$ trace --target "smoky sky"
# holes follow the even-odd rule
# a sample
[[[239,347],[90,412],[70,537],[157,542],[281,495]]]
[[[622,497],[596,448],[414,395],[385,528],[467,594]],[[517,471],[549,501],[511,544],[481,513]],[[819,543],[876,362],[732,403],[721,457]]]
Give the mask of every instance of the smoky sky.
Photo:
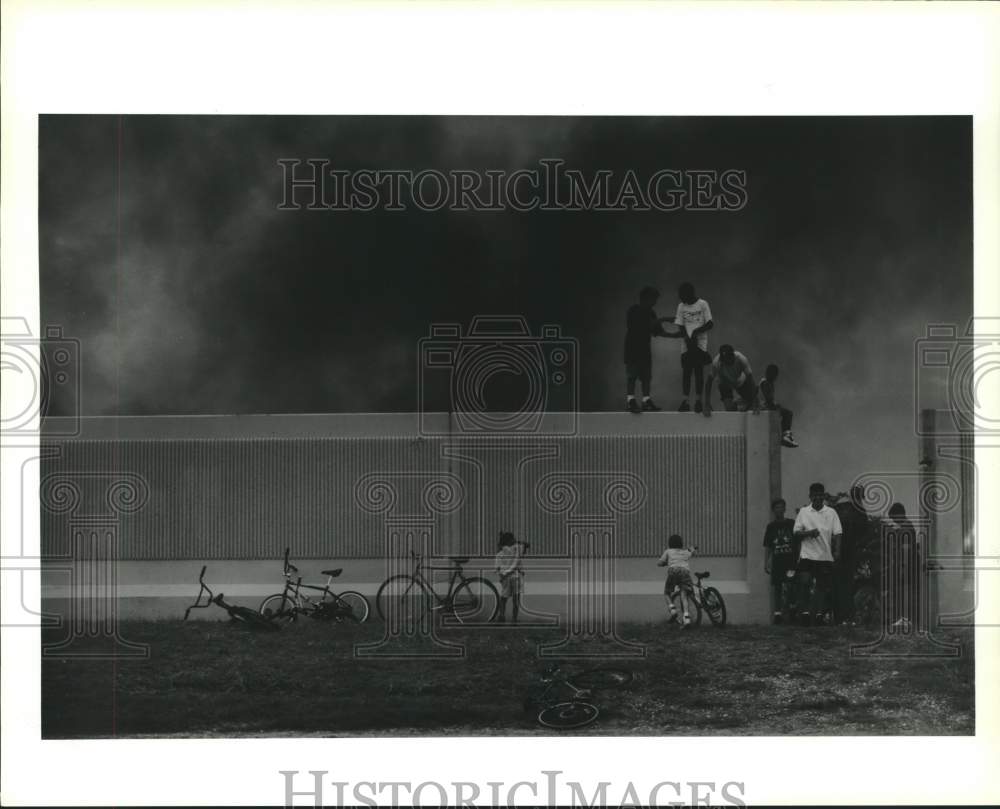
[[[912,418],[916,401],[944,406],[943,391],[915,370],[914,343],[932,322],[965,325],[972,311],[972,121],[965,117],[784,118],[42,116],[40,120],[40,285],[42,321],[81,341],[82,413],[102,415],[413,411],[418,402],[418,342],[434,323],[469,323],[474,315],[522,314],[533,330],[551,322],[576,341],[580,369],[578,403],[582,411],[620,410],[625,392],[622,353],[625,312],[645,284],[660,288],[659,315],[674,314],[677,284],[690,280],[714,312],[713,350],[726,341],[745,353],[758,372],[770,361],[780,365],[779,400],[794,410],[801,449],[784,452],[785,489],[814,478],[842,488],[861,472],[911,469],[917,460]],[[538,170],[540,160],[557,159],[587,175],[600,170],[649,176],[661,169],[746,171],[746,206],[738,211],[337,211],[281,210],[283,175],[277,160],[324,158],[336,169]],[[654,340],[653,398],[674,409],[680,400],[679,340]]]

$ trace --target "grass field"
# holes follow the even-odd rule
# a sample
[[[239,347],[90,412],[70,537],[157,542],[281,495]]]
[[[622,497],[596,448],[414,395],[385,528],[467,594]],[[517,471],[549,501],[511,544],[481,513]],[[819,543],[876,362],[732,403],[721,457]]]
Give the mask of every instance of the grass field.
[[[537,645],[560,638],[556,629],[449,630],[447,639],[464,642],[467,654],[460,659],[356,659],[353,644],[381,638],[380,622],[351,627],[305,621],[277,633],[255,634],[224,622],[125,622],[122,637],[151,646],[149,659],[106,661],[44,659],[42,669],[42,725],[44,738],[162,735],[187,736],[287,736],[548,734],[521,705],[548,662],[537,658]],[[859,629],[740,626],[681,630],[653,624],[623,626],[620,637],[647,646],[645,659],[560,661],[569,672],[597,665],[626,666],[638,676],[628,691],[597,695],[601,718],[580,733],[591,735],[957,735],[974,733],[973,633],[951,635],[963,644],[961,657],[946,659],[856,657],[849,646],[875,639],[874,633]],[[917,649],[913,641],[894,638],[892,650]]]

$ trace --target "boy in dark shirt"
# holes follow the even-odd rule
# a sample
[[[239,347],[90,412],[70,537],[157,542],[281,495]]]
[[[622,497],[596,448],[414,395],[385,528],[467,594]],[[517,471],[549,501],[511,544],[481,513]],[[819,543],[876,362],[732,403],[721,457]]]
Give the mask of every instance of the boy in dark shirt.
[[[778,366],[770,363],[765,370],[765,377],[759,385],[759,397],[762,402],[762,408],[766,410],[778,410],[781,418],[782,444],[787,447],[795,448],[799,446],[795,440],[791,430],[793,415],[791,411],[777,403],[775,399],[776,382],[779,372]]]
[[[651,287],[645,287],[640,291],[638,304],[634,304],[628,309],[624,350],[624,359],[627,375],[627,393],[626,408],[628,412],[657,411],[661,410],[650,398],[651,369],[652,363],[651,336],[671,336],[663,329],[662,322],[671,318],[658,318],[653,308],[659,296],[659,292]],[[635,399],[634,390],[636,380],[640,380],[643,397],[641,409]]]
[[[772,503],[772,512],[775,519],[765,528],[764,545],[766,549],[765,570],[770,575],[773,595],[773,623],[781,623],[791,606],[789,597],[794,582],[798,552],[797,542],[794,537],[794,521],[785,517],[786,502],[779,498]]]

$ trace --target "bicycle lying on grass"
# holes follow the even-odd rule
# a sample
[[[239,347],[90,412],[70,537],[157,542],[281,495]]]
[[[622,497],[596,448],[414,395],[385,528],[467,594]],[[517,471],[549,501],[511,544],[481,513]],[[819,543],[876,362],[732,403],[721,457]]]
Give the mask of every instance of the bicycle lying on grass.
[[[493,583],[479,576],[466,577],[461,566],[469,562],[469,557],[448,556],[451,564],[445,567],[424,565],[421,556],[411,550],[410,555],[415,565],[413,573],[392,576],[382,584],[376,596],[376,608],[383,621],[406,626],[418,624],[428,611],[439,611],[443,617],[452,618],[460,625],[489,624],[497,614],[499,606],[499,595]],[[447,592],[443,597],[435,591],[432,584],[423,574],[424,569],[451,572]]]
[[[633,681],[633,673],[624,669],[602,668],[588,670],[572,676],[567,675],[556,665],[543,672],[541,679],[544,688],[524,699],[524,709],[528,712],[537,712],[536,719],[543,726],[558,730],[565,730],[583,727],[595,721],[600,713],[599,708],[590,701],[598,691],[624,688]],[[569,700],[552,695],[557,688],[569,693]]]
[[[283,592],[268,596],[260,605],[259,614],[265,618],[288,622],[296,621],[300,614],[319,620],[361,623],[368,619],[370,611],[369,601],[361,593],[354,591],[344,591],[338,594],[331,589],[332,580],[342,574],[342,568],[320,571],[328,578],[324,586],[303,584],[301,575],[292,581],[293,575],[299,572],[297,567],[289,561],[290,548],[285,548],[283,572],[285,585]],[[311,590],[321,594],[316,600],[302,590]]]
[[[694,606],[694,613],[691,617],[691,625],[700,625],[703,612],[707,613],[711,623],[715,626],[724,626],[727,618],[727,610],[721,593],[715,588],[710,586],[702,587],[702,580],[711,577],[709,572],[692,573],[696,582],[691,585],[685,585],[684,590],[688,601]],[[677,585],[667,597],[668,603],[672,603],[681,596],[681,585]]]
[[[252,630],[277,631],[280,626],[258,612],[247,607],[232,605],[225,602],[223,593],[215,595],[204,581],[204,576],[208,566],[203,566],[199,577],[200,589],[195,602],[185,610],[184,620],[188,619],[190,612],[194,609],[207,608],[213,604],[227,611],[232,621]],[[207,594],[206,602],[202,603],[202,597]]]

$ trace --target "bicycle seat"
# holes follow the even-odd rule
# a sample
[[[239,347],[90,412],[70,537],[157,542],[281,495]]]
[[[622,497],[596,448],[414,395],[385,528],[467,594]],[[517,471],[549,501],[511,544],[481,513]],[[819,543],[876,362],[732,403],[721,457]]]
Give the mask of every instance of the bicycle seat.
[[[470,562],[470,557],[448,556],[447,558],[453,562],[457,564],[464,564]]]
[[[698,573],[695,573],[695,575],[699,580],[702,579],[710,577],[710,573],[708,572],[702,572]]]
[[[321,574],[326,576],[335,577],[339,576],[342,572],[343,568],[334,569],[326,570],[321,571]]]

